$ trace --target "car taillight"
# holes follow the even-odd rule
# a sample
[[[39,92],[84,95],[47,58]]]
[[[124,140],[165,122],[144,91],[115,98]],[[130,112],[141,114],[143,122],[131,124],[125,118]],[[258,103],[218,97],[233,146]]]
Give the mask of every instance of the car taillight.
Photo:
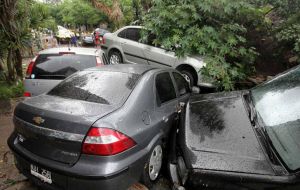
[[[135,141],[130,138],[127,136],[115,130],[106,128],[100,128],[92,127],[89,131],[85,140],[83,144],[82,151],[82,153],[92,155],[96,155],[105,156],[114,155],[120,153],[129,149],[136,145]]]
[[[96,66],[102,66],[103,64],[101,59],[99,58],[101,57],[96,57]]]
[[[26,74],[26,78],[30,78],[30,77],[32,73],[35,62],[37,58],[37,56],[35,56],[30,62],[27,69]]]
[[[100,38],[101,44],[105,44],[105,40],[104,35]]]
[[[30,92],[26,92],[26,90],[23,95],[25,97],[31,97],[31,93]]]

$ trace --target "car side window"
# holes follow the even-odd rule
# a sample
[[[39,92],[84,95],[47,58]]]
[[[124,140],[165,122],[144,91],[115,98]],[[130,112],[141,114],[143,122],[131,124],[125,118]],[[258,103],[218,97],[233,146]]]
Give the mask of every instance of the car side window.
[[[178,91],[180,96],[182,96],[190,92],[189,85],[187,81],[183,78],[183,76],[178,73],[174,72],[173,73],[173,77],[174,75],[175,82],[177,86]]]
[[[140,38],[140,29],[136,28],[131,28],[127,29],[126,35],[126,39],[128,39],[134,41],[139,42]]]
[[[124,29],[124,30],[118,33],[118,37],[122,38],[126,38],[126,34],[128,29]]]
[[[169,73],[165,72],[167,73],[161,73],[157,75],[155,80],[157,97],[157,101],[158,105],[162,105],[161,104],[169,101],[176,98],[176,94],[175,89],[173,85],[173,83]]]

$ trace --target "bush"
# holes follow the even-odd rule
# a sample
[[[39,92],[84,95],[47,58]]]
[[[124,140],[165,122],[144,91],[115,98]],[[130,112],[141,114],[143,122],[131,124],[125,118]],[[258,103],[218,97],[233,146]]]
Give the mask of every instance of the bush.
[[[12,85],[12,86],[5,84],[7,83],[1,82],[0,83],[0,100],[6,100],[12,98],[20,97],[23,96],[24,90],[23,83],[19,81],[17,85]]]
[[[233,1],[231,0],[204,0],[200,1],[196,0],[154,0],[154,5],[148,15],[146,15],[144,22],[145,27],[151,30],[158,38],[153,43],[163,45],[165,48],[174,50],[177,56],[193,55],[198,54],[202,55],[207,63],[207,67],[200,71],[205,75],[207,80],[211,80],[222,90],[233,90],[236,82],[243,79],[252,71],[253,65],[257,55],[256,49],[249,43],[247,38],[249,33],[261,29],[264,24],[264,16],[263,11],[257,9],[246,1],[242,0]]]

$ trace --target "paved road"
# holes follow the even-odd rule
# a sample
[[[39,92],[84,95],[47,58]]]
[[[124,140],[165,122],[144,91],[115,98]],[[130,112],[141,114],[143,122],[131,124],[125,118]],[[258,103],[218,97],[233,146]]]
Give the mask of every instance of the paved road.
[[[0,114],[0,190],[39,190],[35,185],[30,183],[23,175],[18,172],[14,165],[13,157],[8,147],[6,142],[8,137],[13,130],[12,117],[11,109],[8,113],[4,114]],[[152,190],[170,190],[168,180],[161,178]],[[140,185],[136,185],[129,189],[132,190],[146,190],[145,186],[144,188]]]

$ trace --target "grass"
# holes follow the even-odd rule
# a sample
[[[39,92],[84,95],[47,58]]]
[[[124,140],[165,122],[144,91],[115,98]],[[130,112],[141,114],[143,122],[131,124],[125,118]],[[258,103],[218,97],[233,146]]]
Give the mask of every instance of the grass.
[[[0,100],[6,100],[12,98],[19,97],[23,96],[24,89],[23,84],[22,82],[18,82],[18,84],[14,85],[9,85],[2,81],[0,81]]]

